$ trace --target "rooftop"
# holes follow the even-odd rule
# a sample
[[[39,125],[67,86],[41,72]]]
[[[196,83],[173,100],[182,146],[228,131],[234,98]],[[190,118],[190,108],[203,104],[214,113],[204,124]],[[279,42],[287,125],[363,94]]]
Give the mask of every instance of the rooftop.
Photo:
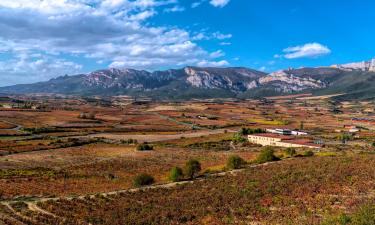
[[[286,140],[282,142],[289,143],[303,145],[315,147],[322,147],[321,145],[313,143],[311,140],[307,139],[296,139],[292,140]]]
[[[283,140],[290,140],[294,138],[291,136],[282,135],[271,133],[261,133],[259,134],[254,134],[249,136],[253,136],[265,137],[272,138],[279,138]]]

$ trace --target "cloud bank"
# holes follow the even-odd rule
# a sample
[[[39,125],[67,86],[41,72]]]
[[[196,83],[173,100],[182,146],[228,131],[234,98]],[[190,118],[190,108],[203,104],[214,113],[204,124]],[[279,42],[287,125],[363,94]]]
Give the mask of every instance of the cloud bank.
[[[157,69],[161,67],[177,67],[185,65],[214,64],[220,65],[225,63],[210,56],[216,52],[208,52],[196,43],[189,31],[176,27],[148,25],[148,20],[160,13],[168,13],[179,12],[186,10],[179,5],[177,0],[57,0],[0,0],[0,54],[6,55],[5,59],[0,58],[0,77],[7,77],[9,81],[4,83],[11,84],[15,82],[27,82],[37,80],[43,80],[67,73],[71,74],[81,72],[83,67],[81,61],[90,61],[104,63],[110,67],[129,67],[139,69]],[[231,37],[216,33],[216,39],[226,39]],[[225,4],[218,1],[213,1],[219,6]]]

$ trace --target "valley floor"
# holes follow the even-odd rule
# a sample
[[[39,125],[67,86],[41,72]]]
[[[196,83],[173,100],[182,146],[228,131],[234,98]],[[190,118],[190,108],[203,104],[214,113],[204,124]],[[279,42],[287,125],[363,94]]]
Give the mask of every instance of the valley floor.
[[[335,102],[328,99],[301,99],[299,95],[272,99],[219,102],[126,102],[130,100],[111,105],[109,100],[89,99],[30,98],[17,96],[16,100],[29,105],[43,103],[44,109],[14,109],[0,108],[0,225],[99,224],[268,224],[360,224],[358,220],[370,221],[375,215],[375,153],[375,118],[373,102]],[[267,148],[247,142],[247,132],[262,132],[269,128],[303,130],[309,133],[305,138],[325,144],[323,148],[309,152],[310,149],[289,149],[273,147],[274,156],[283,160],[264,164],[257,160]],[[186,163],[193,159],[199,161],[201,168],[194,180],[186,176]],[[241,157],[246,164],[241,170],[228,170],[228,159],[234,156]],[[181,167],[185,175],[180,182],[171,182],[170,175],[173,167]],[[135,178],[145,174],[153,177],[154,182],[138,189]],[[352,134],[348,131],[354,127],[359,130]],[[16,101],[12,98],[8,104]]]

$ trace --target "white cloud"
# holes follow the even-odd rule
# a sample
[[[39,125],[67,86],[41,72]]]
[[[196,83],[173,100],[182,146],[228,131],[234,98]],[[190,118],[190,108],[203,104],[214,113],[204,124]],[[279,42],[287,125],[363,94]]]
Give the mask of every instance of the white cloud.
[[[228,46],[232,44],[231,42],[221,42],[220,45],[223,46]]]
[[[211,34],[207,34],[206,32],[200,32],[194,35],[192,39],[195,40],[210,40],[215,39],[220,40],[224,40],[232,38],[232,34],[224,34],[218,31]]]
[[[215,7],[223,7],[227,5],[230,1],[231,0],[211,0],[210,3],[212,5]]]
[[[157,69],[161,67],[178,67],[186,65],[196,65],[200,63],[223,65],[227,61],[211,62],[213,55],[194,42],[204,37],[194,37],[186,30],[174,27],[150,25],[147,21],[161,10],[181,11],[176,0],[50,0],[0,0],[0,52],[5,52],[13,57],[0,61],[0,78],[7,77],[10,73],[13,77],[24,76],[23,80],[33,81],[67,73],[71,74],[81,70],[83,66],[71,62],[70,57],[87,58],[93,62],[105,63],[113,67],[131,67],[137,69]],[[209,35],[209,38],[222,39],[230,38],[232,35],[217,33]],[[30,57],[35,54],[39,55],[38,59]],[[11,66],[16,65],[17,69],[11,70]],[[23,59],[19,57],[22,53],[26,55]],[[45,69],[40,65],[45,65]]]
[[[163,9],[165,10],[163,11],[168,13],[169,12],[180,12],[185,11],[185,8],[177,5],[173,6],[175,7]]]
[[[82,72],[82,65],[63,59],[48,55],[29,54],[25,53],[20,53],[9,59],[4,61],[0,61],[0,74],[6,74],[6,76],[1,76],[1,84],[6,85],[35,82],[42,80],[47,80],[54,77],[67,74],[78,73]]]
[[[307,44],[299,46],[291,47],[289,47],[283,50],[284,54],[285,53],[284,57],[288,59],[305,58],[312,58],[321,56],[326,55],[331,53],[331,51],[328,47],[318,43],[307,43]],[[280,55],[276,55],[274,56],[278,56]]]
[[[211,61],[203,60],[199,62],[198,61],[197,66],[204,67],[221,67],[228,66],[229,64],[229,62],[225,60],[217,61]]]
[[[196,1],[198,2],[194,2],[191,4],[191,8],[196,8],[200,6],[203,2],[204,1]]]
[[[223,40],[232,38],[232,34],[224,34],[219,32],[215,32],[213,35],[214,37],[220,40]]]
[[[217,51],[210,53],[210,58],[219,58],[225,56],[225,53],[221,50],[217,50]]]

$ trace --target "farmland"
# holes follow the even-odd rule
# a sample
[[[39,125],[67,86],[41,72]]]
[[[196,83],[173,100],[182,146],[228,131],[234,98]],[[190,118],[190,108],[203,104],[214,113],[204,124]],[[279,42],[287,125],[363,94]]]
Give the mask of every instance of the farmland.
[[[374,150],[375,134],[373,129],[375,117],[371,111],[375,106],[372,102],[335,102],[327,98],[302,98],[298,96],[289,96],[271,99],[234,101],[230,100],[214,101],[160,102],[124,100],[120,105],[118,100],[96,98],[92,99],[46,96],[11,96],[11,99],[38,106],[34,109],[0,109],[0,224],[250,224],[323,224],[343,218],[354,218],[365,207],[371,208],[375,203]],[[307,149],[298,149],[292,154],[283,148],[272,148],[278,161],[265,163],[258,160],[265,147],[248,143],[245,137],[239,138],[238,133],[242,128],[255,129],[281,128],[306,130],[312,140],[324,143],[324,147],[309,154]],[[171,168],[182,168],[185,174],[187,162],[193,159],[199,162],[200,168],[192,179],[186,176],[175,182],[170,180]],[[134,179],[141,174],[152,176],[153,185],[139,188],[135,187]],[[245,161],[241,169],[232,171],[227,165],[228,159],[234,155]],[[343,141],[348,133],[347,125],[356,126],[360,130]]]

